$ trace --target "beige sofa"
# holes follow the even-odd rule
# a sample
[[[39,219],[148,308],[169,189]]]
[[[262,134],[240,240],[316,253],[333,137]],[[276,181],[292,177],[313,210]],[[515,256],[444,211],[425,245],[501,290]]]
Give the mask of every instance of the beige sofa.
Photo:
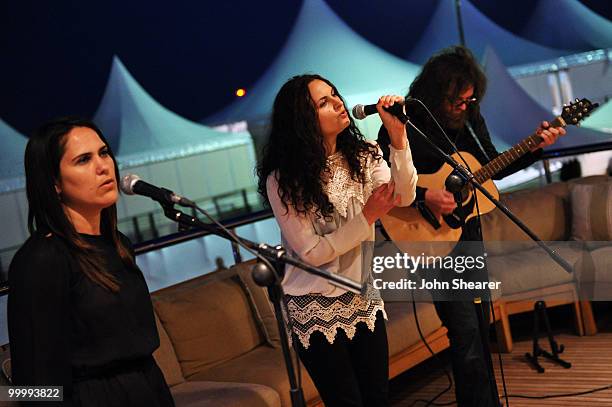
[[[263,406],[290,406],[289,387],[273,311],[264,289],[254,284],[249,275],[253,262],[247,262],[160,290],[152,295],[162,345],[154,354],[173,393],[177,406]],[[495,300],[496,322],[502,341],[500,349],[510,351],[513,345],[508,315],[532,310],[535,301],[545,299],[549,306],[573,303],[578,334],[594,334],[596,329],[589,301],[582,301],[578,294],[590,282],[604,281],[612,284],[611,271],[612,246],[607,242],[596,245],[577,245],[561,249],[559,253],[577,267],[573,276],[560,269],[542,252],[527,243],[529,239],[497,210],[483,217],[483,232],[487,243],[489,270],[494,279],[502,282],[502,297]],[[610,177],[591,177],[572,182],[552,184],[543,188],[503,195],[504,202],[544,240],[564,241],[571,238],[572,209],[570,196],[575,185],[610,182]],[[387,303],[390,362],[390,377],[394,377],[431,356],[418,335],[411,303]],[[449,346],[445,331],[431,303],[417,303],[417,315],[424,335],[431,348],[437,353]],[[322,405],[308,373],[302,370],[304,394],[309,406]],[[509,245],[494,242],[516,242]]]
[[[178,406],[214,405],[219,406],[290,406],[289,386],[272,307],[265,291],[251,280],[250,272],[253,262],[247,262],[226,270],[221,270],[153,293],[154,308],[159,322],[159,328],[162,344],[155,356],[170,386]],[[408,303],[391,303],[387,305],[390,360],[390,376],[393,377],[428,358],[430,354],[421,341],[416,328],[412,305]],[[432,304],[419,303],[417,310],[422,331],[433,350],[437,352],[448,347],[448,339]],[[305,398],[309,406],[321,405],[317,392],[307,372],[302,369],[302,382]]]
[[[529,227],[543,240],[550,244],[558,253],[574,267],[574,274],[569,274],[558,265],[521,230],[517,227],[498,209],[483,217],[483,230],[488,256],[488,270],[493,279],[501,282],[502,298],[496,302],[498,314],[497,323],[502,340],[501,349],[507,351],[512,350],[512,339],[508,316],[533,310],[534,303],[539,300],[545,300],[548,307],[572,303],[577,334],[595,334],[597,330],[594,320],[589,299],[593,298],[592,291],[594,286],[601,288],[603,283],[612,281],[612,242],[600,242],[596,245],[572,240],[572,222],[576,226],[573,216],[577,211],[572,205],[572,191],[579,185],[606,185],[612,181],[610,176],[593,176],[566,182],[554,183],[538,189],[521,191],[502,195],[502,201]],[[599,206],[600,213],[590,213],[595,218],[605,222],[606,217],[605,210],[611,206],[609,202]],[[583,205],[579,200],[575,205]],[[584,221],[580,218],[578,225]]]
[[[289,387],[272,307],[263,288],[256,285],[250,277],[251,261],[161,290],[153,294],[154,307],[160,322],[159,327],[162,345],[155,355],[170,385],[178,406],[214,405],[219,406],[290,406]],[[484,238],[493,244],[487,246],[490,272],[495,280],[502,281],[502,297],[495,293],[496,324],[501,338],[501,350],[511,351],[513,345],[508,315],[532,310],[535,301],[542,299],[550,306],[573,304],[578,334],[594,334],[596,329],[589,301],[580,301],[578,279],[590,274],[600,278],[609,273],[593,270],[594,265],[606,266],[611,247],[569,247],[559,249],[560,254],[577,268],[575,275],[567,274],[530,243],[529,238],[497,210],[483,217]],[[572,209],[570,195],[575,184],[610,182],[609,177],[591,177],[572,182],[552,184],[543,188],[502,195],[504,202],[544,240],[567,241],[571,236]],[[418,335],[411,303],[387,303],[390,362],[390,377],[394,377],[431,356]],[[445,331],[431,303],[417,303],[419,322],[428,343],[438,353],[449,346]],[[301,370],[305,398],[309,406],[321,405],[317,392],[307,372]],[[512,244],[493,243],[499,241],[516,242]]]

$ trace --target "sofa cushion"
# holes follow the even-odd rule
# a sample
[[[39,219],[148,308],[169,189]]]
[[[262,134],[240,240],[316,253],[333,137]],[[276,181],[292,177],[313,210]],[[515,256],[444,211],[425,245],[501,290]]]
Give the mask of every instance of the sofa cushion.
[[[573,185],[571,192],[572,218],[572,238],[576,240],[587,241],[608,241],[612,240],[612,182],[596,184],[579,184]]]
[[[611,245],[606,247],[599,248],[590,252],[593,268],[594,273],[593,274],[595,282],[603,282],[612,283],[612,242]]]
[[[173,346],[167,333],[156,314],[155,315],[155,319],[160,341],[160,346],[153,354],[154,357],[163,374],[168,386],[173,386],[181,383],[185,381],[175,352]]]
[[[273,388],[280,396],[282,406],[287,407],[291,406],[289,391],[289,383],[281,350],[266,345],[260,346],[248,353],[193,375],[187,379],[192,380],[223,381],[251,383],[258,383]],[[302,382],[304,397],[307,402],[319,395],[309,375],[302,365]]]
[[[601,183],[612,182],[612,177],[607,175],[592,175],[590,176],[573,179],[567,182],[571,189],[574,185],[593,184],[599,184]]]
[[[256,309],[263,325],[268,343],[274,347],[280,347],[280,337],[274,310],[273,306],[269,299],[267,289],[256,284],[252,277],[252,268],[255,263],[253,260],[248,262],[240,263],[235,265],[231,268],[239,276],[243,283],[250,293]]]
[[[579,268],[583,256],[588,256],[588,252],[565,244],[560,247],[553,247],[560,256],[577,268],[573,274],[568,273],[552,259],[539,247],[500,256],[489,256],[487,262],[489,273],[494,279],[501,282],[501,289],[504,296],[547,287],[574,281],[575,277],[580,274]]]
[[[385,309],[388,318],[387,323],[387,332],[389,347],[389,356],[391,357],[401,352],[410,346],[415,344],[421,340],[416,325],[414,315],[412,302],[385,302]],[[416,304],[418,319],[422,332],[425,337],[441,327],[442,323],[438,317],[433,303],[417,302]]]
[[[175,403],[176,407],[197,407],[201,406],[230,407],[280,407],[281,405],[278,393],[269,387],[255,384],[195,381],[197,382],[186,382],[172,388],[171,390]]]
[[[539,190],[526,190],[504,195],[502,200],[514,214],[518,216],[531,230],[543,240],[566,240],[569,235],[569,223],[567,219],[569,215],[566,203],[564,199],[554,194]],[[510,249],[517,251],[526,249],[532,244],[529,237],[502,212],[496,209],[482,217],[483,231],[484,238],[487,243],[488,254],[497,255],[508,253]],[[497,244],[501,241],[527,242],[523,245],[516,243],[511,247],[504,244]]]
[[[223,279],[200,279],[176,290],[165,290],[158,296],[154,296],[154,307],[172,342],[184,375],[188,377],[194,373],[244,354],[259,346],[264,340],[256,322],[251,302],[237,276]]]
[[[588,262],[584,262],[586,266],[580,275],[579,284],[579,295],[582,300],[607,301],[612,300],[612,242],[608,242],[608,245],[600,247],[589,252]]]
[[[539,190],[543,192],[557,196],[565,201],[569,202],[570,186],[571,184],[567,182],[557,182],[549,184],[543,185]]]

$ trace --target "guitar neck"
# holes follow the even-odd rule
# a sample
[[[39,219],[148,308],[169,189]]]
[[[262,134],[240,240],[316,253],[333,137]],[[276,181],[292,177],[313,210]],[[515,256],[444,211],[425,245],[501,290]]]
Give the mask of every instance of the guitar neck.
[[[535,146],[539,145],[543,139],[538,134],[534,133],[517,144],[499,155],[474,173],[476,181],[482,184],[497,174],[531,150]],[[551,127],[565,127],[566,123],[561,117],[556,117],[550,124]]]

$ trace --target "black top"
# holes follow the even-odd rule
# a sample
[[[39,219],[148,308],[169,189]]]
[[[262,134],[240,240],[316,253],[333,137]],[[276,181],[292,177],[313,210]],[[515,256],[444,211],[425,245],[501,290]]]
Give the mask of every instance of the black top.
[[[500,154],[492,143],[483,115],[477,114],[475,119],[470,122],[471,126],[481,145],[482,150],[466,126],[460,129],[444,129],[459,151],[465,151],[472,154],[483,166]],[[407,124],[407,131],[414,164],[418,174],[429,174],[437,172],[445,162],[422,137],[411,126]],[[439,147],[448,154],[452,154],[454,150],[435,123],[421,116],[411,116],[411,121],[422,131]],[[495,175],[492,179],[499,180],[531,165],[541,157],[542,153],[541,149],[534,153],[529,152]],[[381,126],[378,135],[378,143],[382,149],[385,160],[389,161],[389,150],[390,138],[385,127]],[[474,217],[467,223],[461,240],[480,240],[476,228],[472,226],[478,218]],[[426,188],[417,186],[415,203],[424,200]]]
[[[8,320],[14,385],[63,385],[65,397],[70,398],[75,383],[122,364],[132,364],[136,361],[150,359],[152,352],[160,345],[148,288],[141,272],[137,267],[125,267],[113,244],[101,236],[82,235],[90,243],[102,252],[107,262],[108,271],[116,277],[120,285],[120,292],[113,293],[98,285],[84,275],[63,240],[55,236],[34,235],[28,239],[16,254],[10,266],[9,279],[11,289],[8,300]]]

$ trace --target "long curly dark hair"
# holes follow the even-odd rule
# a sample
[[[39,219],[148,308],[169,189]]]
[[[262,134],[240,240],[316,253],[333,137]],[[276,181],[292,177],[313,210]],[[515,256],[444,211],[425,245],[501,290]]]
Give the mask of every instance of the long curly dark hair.
[[[469,49],[462,46],[454,46],[442,50],[427,61],[419,74],[412,83],[407,96],[421,100],[432,112],[437,117],[445,117],[443,106],[445,99],[449,97],[454,99],[471,84],[474,88],[474,96],[480,102],[486,93],[487,79],[480,66]],[[479,104],[471,104],[468,109],[468,120],[476,118],[479,114]],[[416,113],[429,121],[428,115],[421,109],[415,109]]]
[[[258,191],[269,205],[266,187],[267,177],[273,173],[278,179],[278,193],[286,210],[290,204],[299,213],[305,214],[311,212],[320,217],[328,217],[333,213],[333,207],[323,189],[322,173],[329,171],[323,137],[319,127],[317,112],[308,87],[310,82],[318,79],[328,84],[347,106],[336,88],[330,81],[316,74],[294,76],[282,86],[274,101],[270,136],[263,150],[263,156],[257,168],[258,182]],[[337,151],[341,152],[348,164],[353,180],[365,184],[365,173],[360,162],[369,155],[376,160],[381,159],[376,146],[367,142],[349,114],[350,125],[338,135],[336,143]]]

